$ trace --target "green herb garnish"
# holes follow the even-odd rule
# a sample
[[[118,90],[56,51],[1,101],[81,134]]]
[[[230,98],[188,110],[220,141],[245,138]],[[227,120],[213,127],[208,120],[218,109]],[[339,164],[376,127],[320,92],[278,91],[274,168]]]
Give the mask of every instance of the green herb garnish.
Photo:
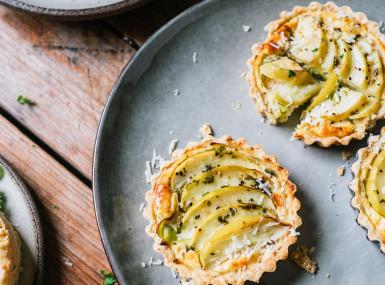
[[[265,171],[266,173],[272,175],[272,176],[276,176],[276,174],[273,170],[269,169],[266,168]]]
[[[28,105],[30,106],[35,105],[35,102],[28,98],[28,97],[21,95],[20,94],[17,98],[17,102],[22,105]]]
[[[113,285],[117,283],[117,280],[113,273],[109,272],[105,270],[100,270],[100,275],[102,276],[103,280],[103,285]]]
[[[290,70],[288,72],[288,77],[290,78],[296,76],[296,73],[294,71]]]
[[[0,181],[4,176],[4,170],[2,166],[0,164]]]
[[[311,51],[314,52],[318,51],[318,48],[315,48]]]

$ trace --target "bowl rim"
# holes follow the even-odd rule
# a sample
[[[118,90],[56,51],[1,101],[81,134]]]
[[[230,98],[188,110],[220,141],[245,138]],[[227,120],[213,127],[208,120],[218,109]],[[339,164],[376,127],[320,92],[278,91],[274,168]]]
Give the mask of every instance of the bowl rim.
[[[165,24],[146,40],[142,46],[126,64],[119,75],[117,80],[113,86],[104,106],[100,119],[96,135],[93,154],[92,171],[92,180],[93,198],[95,214],[98,227],[103,246],[112,270],[120,285],[127,284],[124,280],[123,273],[113,255],[113,251],[111,245],[108,240],[107,233],[105,226],[102,222],[101,215],[101,201],[100,197],[101,187],[98,182],[99,178],[98,172],[100,161],[102,134],[112,102],[117,95],[126,74],[130,69],[131,67],[142,54],[146,51],[148,47],[155,43],[164,32],[177,25],[187,17],[191,17],[203,10],[212,4],[221,1],[219,0],[205,0],[190,7],[175,17]]]
[[[31,14],[36,14],[56,18],[68,20],[82,20],[93,19],[115,15],[115,14],[133,9],[151,1],[152,0],[122,0],[118,2],[101,6],[89,8],[77,9],[66,9],[48,8],[36,5],[26,3],[21,0],[0,0],[0,4],[18,10],[24,11]]]
[[[17,188],[21,191],[28,206],[28,209],[32,217],[34,226],[34,233],[37,244],[36,245],[37,249],[36,270],[34,284],[43,284],[44,278],[44,271],[45,249],[45,245],[42,226],[41,218],[34,198],[31,191],[27,185],[16,171],[6,159],[0,154],[0,165],[6,169],[17,186]]]

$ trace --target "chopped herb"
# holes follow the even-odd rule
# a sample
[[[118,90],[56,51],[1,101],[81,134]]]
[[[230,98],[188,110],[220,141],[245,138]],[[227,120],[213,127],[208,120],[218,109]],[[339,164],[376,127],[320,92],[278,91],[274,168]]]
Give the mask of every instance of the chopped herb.
[[[276,176],[276,174],[273,170],[269,169],[265,169],[265,171],[268,175],[269,174],[273,176]]]
[[[220,147],[216,149],[215,150],[215,156],[220,156],[220,158],[223,154],[225,150],[225,146],[224,145],[220,145]]]
[[[311,51],[313,52],[317,52],[318,50],[318,48],[315,48]]]
[[[4,170],[2,166],[0,164],[0,181],[4,176]]]
[[[344,55],[343,53],[342,55],[341,53],[340,58],[343,59]]]
[[[207,165],[205,165],[203,171],[204,172],[206,172],[212,170],[212,166],[209,164]]]
[[[206,203],[208,207],[209,205],[209,208],[212,204],[211,201],[207,201]]]
[[[203,183],[204,184],[210,184],[214,182],[214,176],[210,175],[212,176],[208,176],[204,178]]]
[[[114,274],[105,270],[100,270],[100,275],[102,276],[103,280],[103,285],[112,285],[117,283],[117,280]]]
[[[53,207],[55,209],[60,209],[60,207],[58,205],[54,204]]]
[[[288,72],[288,77],[290,78],[296,76],[296,73],[294,71],[290,70]]]
[[[17,102],[22,105],[31,105],[29,106],[35,105],[35,102],[28,98],[28,97],[21,95],[20,94],[17,98]]]

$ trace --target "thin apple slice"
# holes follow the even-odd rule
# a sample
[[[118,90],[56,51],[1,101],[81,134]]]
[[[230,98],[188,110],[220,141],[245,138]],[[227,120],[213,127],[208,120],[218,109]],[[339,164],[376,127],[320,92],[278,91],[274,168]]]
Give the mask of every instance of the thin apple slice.
[[[311,66],[319,66],[319,59],[322,59],[324,55],[326,47],[326,40],[323,32],[321,28],[319,20],[312,16],[309,15],[299,16],[298,24],[294,33],[294,38],[290,46],[289,53],[296,61],[307,64]]]
[[[367,99],[365,95],[361,92],[355,91],[345,87],[343,87],[337,91],[334,95],[335,101],[334,105],[330,107],[322,117],[332,121],[338,121],[343,120],[347,118],[355,111],[359,110],[366,103]]]
[[[357,44],[353,44],[351,52],[351,67],[350,72],[347,78],[348,78],[348,84],[360,90],[362,90],[366,89],[367,85],[368,67],[365,56],[358,46]]]
[[[327,34],[326,33],[327,49],[327,50],[321,66],[322,70],[325,72],[330,73],[333,71],[335,62],[335,59],[337,55],[337,49],[335,41],[332,38],[332,37]]]
[[[277,220],[257,215],[255,216],[249,216],[241,217],[226,225],[209,238],[202,249],[199,254],[200,260],[203,268],[210,268],[214,266],[217,266],[229,260],[229,256],[245,256],[249,258],[255,254],[261,253],[266,249],[266,245],[273,240],[281,237],[288,233],[289,228],[278,223]]]
[[[310,111],[312,109],[316,106],[320,104],[330,96],[335,90],[337,86],[338,80],[338,79],[337,75],[333,72],[331,72],[322,87],[322,88],[317,96],[313,97],[311,103],[308,107],[306,111]]]
[[[191,207],[189,209],[182,218],[182,225],[178,239],[190,239],[193,233],[194,228],[199,226],[200,218],[206,217],[224,207],[237,203],[252,203],[256,205],[259,205],[268,210],[275,211],[275,207],[271,198],[260,190],[253,188],[242,186],[235,187],[225,187],[212,192],[206,195],[198,202]]]
[[[223,145],[219,145],[215,147],[215,148],[200,152],[191,156],[187,158],[178,165],[174,170],[172,174],[171,179],[172,190],[176,191],[182,188],[185,183],[189,180],[205,171],[209,167],[229,166],[230,165],[239,166],[252,169],[259,169],[256,159],[248,156],[240,152],[230,148],[228,148]]]
[[[299,85],[303,84],[312,80],[312,79],[308,72],[303,69],[299,64],[292,60],[287,57],[281,57],[281,58],[265,63],[260,67],[260,73],[267,77],[278,81],[295,85]]]
[[[195,248],[201,250],[209,238],[226,225],[233,222],[241,217],[252,216],[265,216],[269,215],[271,217],[276,218],[276,215],[271,212],[260,206],[255,205],[251,204],[241,204],[237,204],[228,206],[219,210],[202,221],[198,227],[194,231],[190,244]]]
[[[366,60],[368,64],[368,83],[367,87],[366,92],[368,99],[367,104],[356,114],[350,117],[352,119],[359,119],[370,116],[371,114],[376,112],[380,109],[381,105],[381,95],[383,88],[384,78],[382,64],[381,59],[378,53],[367,40],[362,38],[357,43],[359,47],[362,51],[366,57]]]
[[[348,75],[350,71],[351,61],[351,56],[350,51],[348,46],[344,40],[340,38],[340,39],[337,40],[337,47],[338,53],[335,61],[339,63],[336,68],[335,71],[340,77],[345,79]]]
[[[182,193],[180,203],[183,209],[186,209],[194,204],[205,195],[224,186],[243,186],[257,188],[271,188],[269,178],[266,174],[254,169],[245,168],[245,167],[230,165],[232,166],[222,166],[211,169],[197,176],[192,180],[182,189]]]
[[[382,150],[377,156],[374,160],[367,179],[366,184],[366,189],[368,200],[373,208],[382,216],[385,217],[385,150]]]
[[[285,84],[277,84],[274,86],[272,91],[275,95],[277,100],[281,105],[286,106],[291,106],[296,107],[301,105],[308,101],[312,96],[319,92],[321,88],[321,83],[315,83],[303,86],[292,86]]]

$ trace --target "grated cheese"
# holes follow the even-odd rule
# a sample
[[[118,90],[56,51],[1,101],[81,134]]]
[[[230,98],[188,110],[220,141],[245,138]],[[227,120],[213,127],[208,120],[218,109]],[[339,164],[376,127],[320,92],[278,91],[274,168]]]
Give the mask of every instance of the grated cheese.
[[[251,31],[251,27],[248,25],[243,25],[242,27],[244,32],[248,32]]]
[[[172,139],[169,146],[169,150],[168,148],[169,155],[173,155],[172,154],[176,147],[179,141],[178,139]]]

